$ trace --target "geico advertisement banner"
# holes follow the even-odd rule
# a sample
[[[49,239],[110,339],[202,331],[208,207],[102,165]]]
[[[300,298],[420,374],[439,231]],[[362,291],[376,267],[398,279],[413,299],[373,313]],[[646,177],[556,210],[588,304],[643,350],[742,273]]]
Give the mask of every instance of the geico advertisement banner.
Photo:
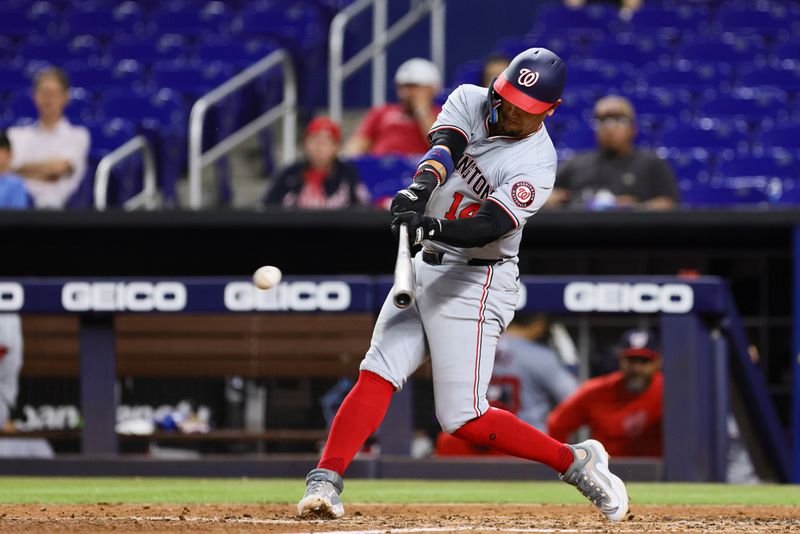
[[[249,280],[220,279],[170,280],[138,279],[134,280],[26,280],[18,281],[0,280],[0,313],[16,312],[43,313],[151,312],[164,313],[197,312],[365,312],[374,310],[373,285],[368,277],[344,277],[337,279],[316,277],[299,279],[288,277],[276,287],[266,291],[257,289]]]
[[[391,287],[392,277],[343,276],[339,277],[287,277],[276,287],[266,291],[257,289],[247,278],[126,279],[39,279],[0,279],[0,312],[47,313],[160,313],[317,312],[322,313],[363,312],[378,313]],[[728,309],[729,291],[722,280],[709,277],[689,281],[674,277],[596,277],[581,279],[574,277],[522,277],[517,310],[559,313],[719,313]]]

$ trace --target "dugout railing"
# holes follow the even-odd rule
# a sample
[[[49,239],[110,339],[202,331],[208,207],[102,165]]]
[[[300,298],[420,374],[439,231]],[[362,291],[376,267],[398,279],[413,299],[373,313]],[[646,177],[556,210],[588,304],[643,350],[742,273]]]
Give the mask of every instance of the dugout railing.
[[[726,420],[731,409],[748,437],[748,448],[762,477],[783,481],[789,480],[791,463],[788,446],[759,369],[749,358],[744,332],[726,282],[712,276],[689,279],[669,277],[525,277],[521,309],[562,315],[575,314],[591,318],[592,314],[647,314],[660,319],[665,377],[663,465],[656,466],[656,477],[674,481],[724,481],[728,444]],[[114,336],[146,331],[147,314],[219,316],[236,330],[235,321],[221,315],[246,314],[252,318],[284,316],[334,318],[338,315],[375,317],[392,282],[385,277],[288,277],[274,290],[263,292],[242,278],[132,279],[0,279],[0,311],[31,315],[71,314],[79,316],[79,364],[82,418],[81,439],[82,458],[76,463],[98,469],[102,458],[113,472],[119,473],[118,437],[115,431],[115,386],[121,361],[118,353],[125,344]],[[418,462],[407,457],[412,434],[410,386],[396,396],[380,432],[383,458],[360,469],[363,476],[459,476],[464,466],[456,462]],[[528,473],[515,462],[487,468],[478,461],[466,461],[467,474],[475,478],[503,476],[516,477]],[[59,459],[34,462],[0,461],[0,473],[34,473],[54,468]],[[253,475],[284,475],[294,467],[309,464],[296,459],[262,462]],[[143,338],[133,342],[139,352],[124,364],[128,373],[148,367],[140,360],[156,349],[154,344]],[[355,340],[342,341],[353,354],[362,345],[366,349],[371,319],[359,327]],[[220,467],[220,460],[209,460],[210,471],[196,464],[194,474],[241,474]],[[170,360],[169,345],[152,359]],[[306,324],[307,333],[326,321]],[[173,370],[180,375],[181,361],[176,359]],[[130,465],[130,473],[149,474]],[[197,344],[182,348],[190,354]],[[341,346],[328,354],[342,354]],[[353,369],[359,357],[348,363]]]

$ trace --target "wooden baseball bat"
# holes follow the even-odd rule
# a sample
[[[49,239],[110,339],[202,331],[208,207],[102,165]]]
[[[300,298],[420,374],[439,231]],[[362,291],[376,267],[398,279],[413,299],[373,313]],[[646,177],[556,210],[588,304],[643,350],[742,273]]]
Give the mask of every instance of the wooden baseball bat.
[[[412,304],[414,297],[414,292],[410,251],[407,225],[404,222],[399,229],[399,237],[398,250],[394,274],[393,302],[395,306],[402,309],[406,308]]]

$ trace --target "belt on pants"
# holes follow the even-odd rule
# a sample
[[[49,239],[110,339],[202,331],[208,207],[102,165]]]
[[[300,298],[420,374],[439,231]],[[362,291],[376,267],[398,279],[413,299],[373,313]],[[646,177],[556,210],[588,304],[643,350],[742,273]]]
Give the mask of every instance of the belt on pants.
[[[444,252],[424,251],[422,253],[422,260],[429,265],[441,265],[443,261],[445,254]],[[465,263],[470,266],[491,266],[504,261],[501,259],[490,259],[470,258]],[[453,257],[459,257],[457,256],[450,255]]]

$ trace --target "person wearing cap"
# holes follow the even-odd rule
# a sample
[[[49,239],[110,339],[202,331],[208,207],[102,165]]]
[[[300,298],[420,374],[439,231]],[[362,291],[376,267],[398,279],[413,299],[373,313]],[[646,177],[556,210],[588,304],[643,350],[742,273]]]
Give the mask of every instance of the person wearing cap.
[[[347,144],[345,151],[349,156],[357,156],[365,154],[380,155],[400,154],[412,155],[425,153],[429,147],[426,135],[441,109],[434,102],[434,98],[442,86],[442,78],[438,68],[433,62],[422,58],[413,58],[400,65],[394,77],[399,102],[387,104],[371,109]]]
[[[622,336],[622,348],[619,354],[620,371],[588,380],[570,397],[556,407],[548,418],[548,432],[555,439],[562,440],[582,426],[587,424],[593,438],[602,441],[611,456],[637,456],[660,457],[662,453],[663,377],[661,371],[661,357],[655,333],[647,330],[630,330]]]
[[[22,176],[37,208],[63,209],[72,195],[78,188],[85,175],[90,144],[90,134],[85,127],[71,124],[64,116],[64,110],[69,100],[69,83],[65,73],[60,68],[46,68],[37,73],[34,79],[34,90],[33,99],[39,116],[37,122],[31,125],[8,128],[8,135],[14,148],[12,166],[15,172]]]
[[[422,247],[411,259],[412,300],[396,300],[391,290],[377,318],[371,342],[359,369],[359,378],[335,415],[320,461],[306,476],[306,491],[297,506],[297,515],[335,519],[343,516],[344,473],[365,442],[382,423],[394,393],[427,361],[431,362],[436,418],[442,430],[469,443],[548,466],[589,500],[610,521],[623,521],[629,510],[629,499],[623,481],[609,470],[609,457],[602,444],[594,439],[572,445],[554,439],[504,409],[491,407],[487,396],[498,340],[513,317],[521,295],[517,254],[524,229],[548,199],[555,181],[557,155],[544,122],[558,109],[567,77],[566,63],[556,54],[545,48],[534,47],[519,53],[488,88],[464,83],[450,93],[428,134],[430,149],[421,156],[412,183],[394,196],[390,207],[392,231],[412,249]]]
[[[22,178],[11,171],[12,149],[10,142],[5,132],[0,129],[0,209],[24,209],[30,207],[30,202],[29,195]]]
[[[327,117],[317,117],[310,122],[305,131],[303,144],[304,158],[280,172],[274,179],[262,202],[266,206],[280,206],[286,208],[315,209],[341,209],[359,205],[370,205],[370,193],[361,181],[356,167],[341,160],[338,156],[341,144],[341,131],[337,124]]]
[[[637,206],[644,209],[661,210],[674,208],[680,200],[675,174],[668,163],[650,151],[638,149],[634,142],[637,132],[635,108],[625,97],[611,95],[600,99],[595,104],[592,123],[598,144],[597,149],[577,155],[560,166],[556,179],[556,187],[547,206],[555,206],[568,204],[596,209]]]

